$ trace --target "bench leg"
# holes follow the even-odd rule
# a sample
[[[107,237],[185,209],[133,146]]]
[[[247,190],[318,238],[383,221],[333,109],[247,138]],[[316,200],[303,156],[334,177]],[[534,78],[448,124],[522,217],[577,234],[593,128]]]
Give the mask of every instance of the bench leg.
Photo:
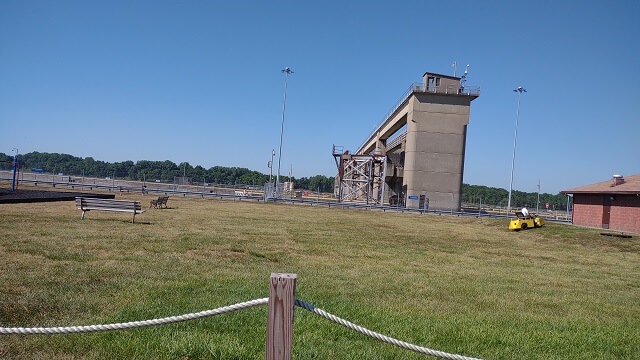
[[[85,218],[85,212],[83,209],[81,219],[84,220]]]

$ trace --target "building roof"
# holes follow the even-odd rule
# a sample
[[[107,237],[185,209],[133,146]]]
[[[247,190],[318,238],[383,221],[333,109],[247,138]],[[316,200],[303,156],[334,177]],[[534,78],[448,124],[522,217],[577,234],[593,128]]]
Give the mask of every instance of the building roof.
[[[462,78],[454,76],[449,75],[441,74],[430,72],[425,72],[423,75],[423,77],[427,75],[434,75],[440,77],[452,79],[459,80]]]
[[[635,174],[637,175],[625,176],[616,180],[615,177],[606,181],[561,191],[561,193],[568,194],[640,194],[640,174]]]

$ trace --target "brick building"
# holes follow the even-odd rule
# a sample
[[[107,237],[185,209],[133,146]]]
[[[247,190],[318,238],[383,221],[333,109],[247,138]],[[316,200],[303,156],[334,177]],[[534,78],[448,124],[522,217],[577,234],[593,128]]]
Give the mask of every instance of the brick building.
[[[640,233],[640,174],[626,177],[615,174],[611,180],[584,186],[562,191],[565,194],[573,194],[573,207],[572,223],[579,225],[628,232]]]

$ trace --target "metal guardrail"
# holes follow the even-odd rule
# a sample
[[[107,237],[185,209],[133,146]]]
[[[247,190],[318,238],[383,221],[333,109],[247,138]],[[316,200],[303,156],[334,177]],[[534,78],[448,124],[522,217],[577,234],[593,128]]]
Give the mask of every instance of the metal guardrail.
[[[296,204],[304,204],[312,206],[316,205],[321,206],[325,206],[329,208],[356,209],[361,209],[386,212],[389,211],[407,213],[425,214],[457,216],[484,218],[507,219],[511,217],[506,214],[479,213],[476,211],[464,211],[442,210],[418,209],[395,206],[366,204],[360,203],[341,202],[321,201],[305,199],[298,199],[294,198],[288,199],[283,198],[277,199],[272,198],[268,201]],[[548,218],[544,217],[545,221],[566,223],[570,222],[569,220]]]
[[[224,189],[233,193],[226,193],[216,192],[213,190],[206,191],[191,189],[193,190],[186,190],[163,188],[152,188],[148,186],[144,188],[144,194],[154,194],[191,196],[195,196],[205,198],[231,198],[241,200],[251,200],[262,201],[264,196],[251,194],[243,195],[235,194],[234,189]],[[40,184],[50,185],[53,187],[60,186],[80,191],[98,189],[116,192],[139,193],[143,192],[142,186],[109,185],[99,184],[84,184],[72,182],[56,182],[37,180],[26,180],[19,180],[23,183]],[[0,178],[0,180],[12,180],[5,178]]]
[[[386,147],[387,151],[395,147],[401,143],[406,140],[407,135],[407,131],[405,131],[401,133],[401,134],[394,138],[390,141],[387,142]]]
[[[161,189],[165,191],[169,191],[191,189],[199,191],[204,187],[210,190],[213,189],[219,192],[224,191],[232,192],[238,190],[257,191],[262,192],[262,186],[253,184],[221,184],[213,183],[193,182],[189,184],[182,184],[166,182],[116,179],[109,177],[85,177],[74,175],[59,175],[48,173],[19,172],[19,182],[42,183],[47,183],[56,185],[69,183],[70,186],[112,188],[116,189],[121,187],[134,189],[136,187],[141,188],[145,186],[149,188]],[[5,170],[0,170],[0,179],[7,179],[11,180],[12,172]]]
[[[313,205],[347,209],[351,208],[385,212],[390,211],[394,212],[441,215],[460,216],[482,218],[509,218],[508,214],[493,214],[475,210],[464,211],[442,210],[416,209],[397,206],[367,204],[355,202],[339,202],[308,199],[300,199],[293,197],[288,198],[284,197],[277,198],[273,197],[269,197],[265,198],[262,194],[258,195],[238,195],[234,193],[226,193],[199,191],[160,189],[146,187],[144,193],[151,194],[178,195],[194,197],[209,198],[231,199],[240,201],[247,200],[253,201],[278,202],[284,203]],[[117,186],[94,184],[85,184],[84,187],[123,192],[141,192],[141,186]],[[54,185],[70,188],[81,187],[80,183],[59,182]],[[572,222],[568,219],[565,219],[548,217],[543,216],[545,221],[567,223]],[[21,180],[22,182],[33,183],[51,184],[51,182],[30,180]],[[12,180],[9,178],[0,177],[0,180]]]

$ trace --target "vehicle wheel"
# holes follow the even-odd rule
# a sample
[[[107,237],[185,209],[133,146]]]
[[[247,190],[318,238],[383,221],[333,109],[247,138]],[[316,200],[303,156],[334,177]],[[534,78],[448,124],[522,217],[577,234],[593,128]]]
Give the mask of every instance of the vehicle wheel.
[[[527,224],[525,223],[524,222],[521,226],[522,230],[526,230],[527,228]]]

